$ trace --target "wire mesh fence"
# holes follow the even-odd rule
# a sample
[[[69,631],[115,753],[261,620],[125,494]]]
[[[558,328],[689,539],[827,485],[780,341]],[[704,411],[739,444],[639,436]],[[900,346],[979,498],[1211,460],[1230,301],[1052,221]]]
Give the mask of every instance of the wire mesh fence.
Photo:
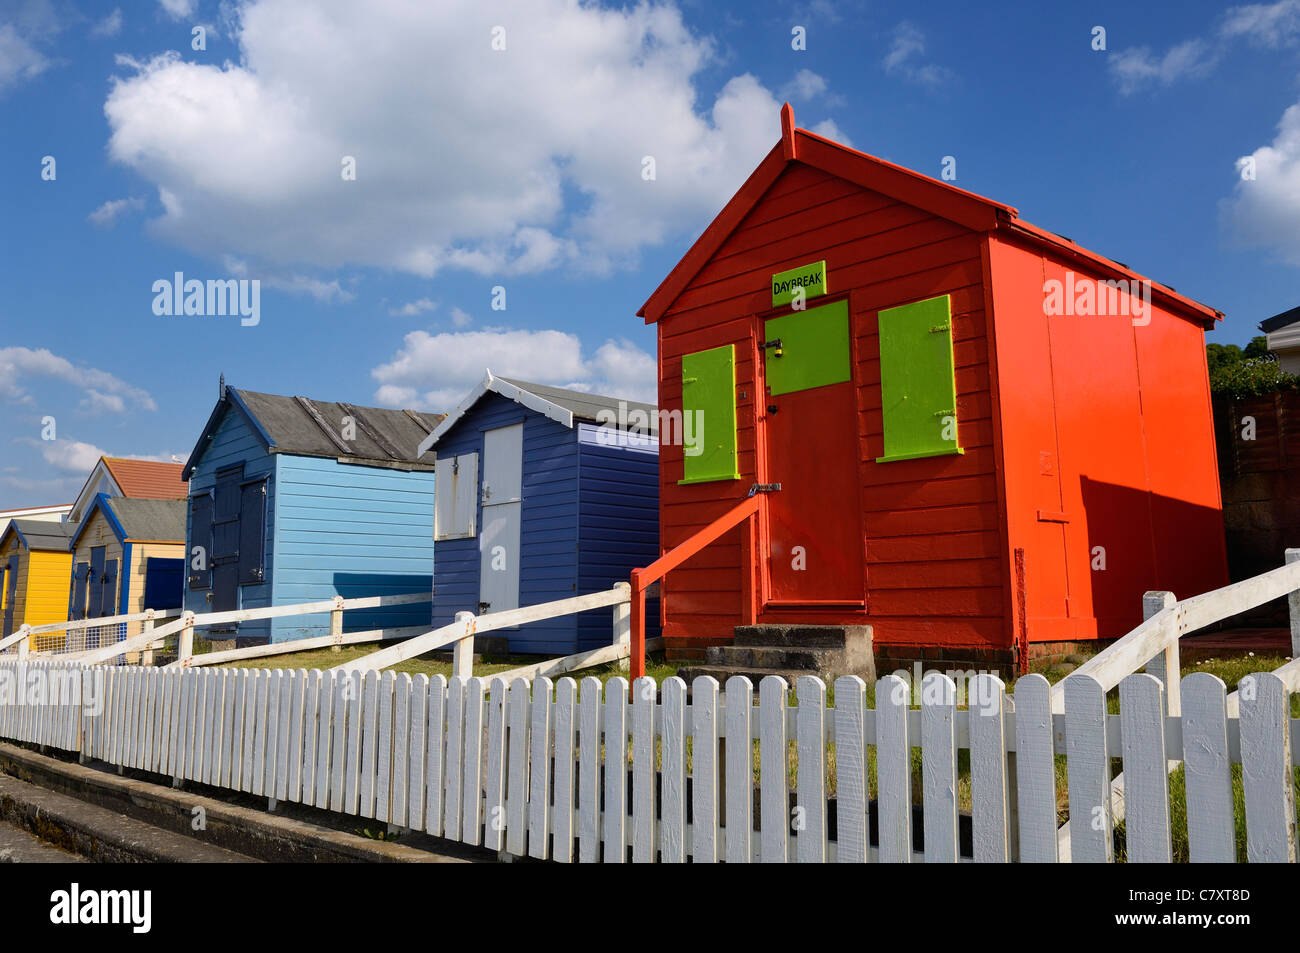
[[[131,634],[130,629],[139,629],[140,623],[116,622],[98,626],[74,628],[32,634],[30,650],[37,653],[48,653],[52,655],[69,655],[107,646],[124,640]]]

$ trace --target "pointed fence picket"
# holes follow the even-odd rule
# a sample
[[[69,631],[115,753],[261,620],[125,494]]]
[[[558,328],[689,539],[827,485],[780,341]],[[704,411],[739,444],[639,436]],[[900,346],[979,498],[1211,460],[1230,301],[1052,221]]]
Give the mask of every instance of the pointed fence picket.
[[[298,670],[148,669],[31,659],[0,663],[0,737],[145,772],[388,822],[511,855],[571,862],[679,862],[1057,861],[1057,758],[1065,759],[1069,813],[1075,819],[1069,860],[1103,862],[1116,859],[1110,808],[1112,758],[1122,758],[1126,782],[1125,855],[1129,861],[1168,861],[1172,855],[1168,760],[1185,763],[1187,846],[1194,863],[1238,860],[1237,829],[1244,824],[1247,860],[1295,862],[1297,850],[1289,680],[1271,672],[1248,676],[1239,685],[1239,717],[1219,678],[1194,672],[1180,682],[1181,712],[1168,715],[1162,681],[1140,673],[1119,682],[1119,714],[1109,714],[1103,685],[1085,673],[1066,679],[1063,710],[1053,713],[1052,689],[1041,676],[1024,676],[1011,696],[995,676],[981,675],[963,687],[944,674],[929,673],[917,692],[897,675],[879,680],[871,707],[867,685],[854,676],[837,679],[832,708],[822,680],[804,675],[793,687],[773,676],[756,688],[746,679],[653,682],[560,678],[557,682]],[[967,820],[957,804],[959,754],[969,751],[972,809]],[[1233,764],[1241,765],[1244,807],[1233,811]],[[971,828],[973,856],[961,856],[962,826]],[[913,785],[913,753],[920,747],[919,784]],[[834,811],[826,797],[834,780]]]

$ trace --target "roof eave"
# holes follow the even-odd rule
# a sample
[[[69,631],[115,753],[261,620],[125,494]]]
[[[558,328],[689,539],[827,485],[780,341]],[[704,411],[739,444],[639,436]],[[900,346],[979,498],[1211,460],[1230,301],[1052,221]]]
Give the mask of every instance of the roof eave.
[[[782,137],[677,264],[637,313],[650,325],[660,320],[791,162],[800,162],[931,213],[977,232],[1010,231],[1038,244],[1046,244],[1097,269],[1119,276],[1150,281],[1153,296],[1164,306],[1208,329],[1224,317],[1223,313],[1146,278],[1113,261],[1046,230],[1019,220],[1017,209],[849,147],[806,130],[793,128],[793,116],[788,104],[782,108]]]
[[[215,406],[182,471],[182,478],[186,483],[190,480],[207,445],[230,406],[237,407],[245,417],[250,426],[268,451],[274,451],[276,444],[245,403],[236,388],[227,385],[224,393]]]
[[[436,445],[487,393],[491,392],[520,404],[572,429],[574,416],[571,411],[495,376],[488,369],[483,379],[438,425],[418,446],[416,456],[417,460]]]
[[[1199,323],[1206,330],[1212,329],[1217,322],[1224,319],[1223,313],[1186,296],[1127,267],[1047,230],[1016,218],[1008,217],[1000,223],[1000,229],[1023,238],[1036,245],[1048,245],[1059,253],[1076,259],[1097,270],[1126,279],[1135,279],[1150,282],[1153,301]]]

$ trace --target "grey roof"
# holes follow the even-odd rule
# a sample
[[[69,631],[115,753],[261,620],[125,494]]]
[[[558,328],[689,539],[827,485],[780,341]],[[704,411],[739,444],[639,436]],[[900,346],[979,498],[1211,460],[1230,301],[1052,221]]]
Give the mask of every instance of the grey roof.
[[[116,497],[109,500],[109,505],[125,532],[128,539],[151,541],[185,541],[187,501],[183,500],[154,500]]]
[[[10,526],[21,534],[26,541],[28,548],[32,550],[44,550],[67,551],[72,537],[80,524],[68,522],[59,522],[25,519],[13,519]]]
[[[638,409],[647,414],[652,426],[657,427],[657,409],[655,405],[621,398],[560,388],[501,377],[500,379],[559,406],[571,412],[575,418],[591,421],[599,421],[598,414],[601,410],[611,411],[617,415],[622,402],[628,413]]]
[[[415,463],[417,447],[444,415],[359,406],[341,402],[313,401],[305,398],[266,394],[240,389],[236,393],[274,443],[276,452],[335,458],[345,457],[360,462],[393,463]],[[344,417],[351,417],[355,424],[355,437],[343,440]]]
[[[1295,323],[1300,322],[1300,307],[1296,307],[1267,319],[1258,324],[1259,329],[1267,333],[1277,330]]]

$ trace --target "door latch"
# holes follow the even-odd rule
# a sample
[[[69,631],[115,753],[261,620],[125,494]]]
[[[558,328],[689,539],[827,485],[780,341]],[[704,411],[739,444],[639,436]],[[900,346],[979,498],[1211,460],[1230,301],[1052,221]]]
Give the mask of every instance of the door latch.
[[[781,483],[756,483],[752,485],[747,494],[747,498],[755,495],[759,493],[766,493],[779,491],[783,488]]]
[[[783,354],[783,347],[781,339],[779,338],[770,341],[765,341],[759,346],[763,349],[772,349],[774,357],[781,357]]]

